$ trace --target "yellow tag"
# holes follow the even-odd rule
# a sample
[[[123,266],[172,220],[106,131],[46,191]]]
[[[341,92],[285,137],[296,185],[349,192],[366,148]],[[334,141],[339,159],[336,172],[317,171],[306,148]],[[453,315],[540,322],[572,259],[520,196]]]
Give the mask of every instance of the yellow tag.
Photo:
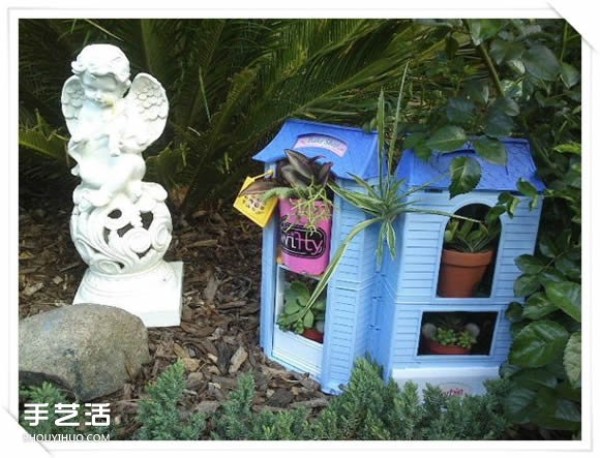
[[[265,202],[262,199],[262,194],[256,194],[240,196],[239,192],[233,206],[244,215],[258,225],[263,228],[267,225],[271,218],[277,205],[278,198],[274,197]],[[240,193],[258,179],[266,175],[266,173],[255,177],[246,177],[241,189]]]

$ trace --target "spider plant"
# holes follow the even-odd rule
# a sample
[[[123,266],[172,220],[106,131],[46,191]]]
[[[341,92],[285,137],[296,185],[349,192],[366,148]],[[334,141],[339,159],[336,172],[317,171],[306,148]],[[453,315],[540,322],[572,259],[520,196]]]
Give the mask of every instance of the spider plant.
[[[472,220],[467,218],[440,211],[419,209],[411,206],[415,203],[408,199],[411,195],[428,187],[430,182],[418,187],[404,189],[404,180],[398,180],[393,176],[391,155],[394,150],[398,136],[398,129],[404,86],[409,64],[405,65],[394,114],[388,155],[385,146],[385,102],[383,90],[380,92],[376,116],[376,122],[379,138],[378,158],[380,171],[378,184],[372,185],[360,177],[352,175],[361,190],[353,191],[338,186],[334,183],[328,184],[334,193],[365,212],[370,217],[355,226],[338,248],[326,270],[315,287],[307,305],[308,310],[323,292],[331,279],[352,241],[358,234],[372,226],[379,225],[379,232],[376,253],[378,264],[381,264],[386,245],[392,257],[396,257],[396,235],[394,225],[397,218],[406,213],[436,214],[463,220]]]

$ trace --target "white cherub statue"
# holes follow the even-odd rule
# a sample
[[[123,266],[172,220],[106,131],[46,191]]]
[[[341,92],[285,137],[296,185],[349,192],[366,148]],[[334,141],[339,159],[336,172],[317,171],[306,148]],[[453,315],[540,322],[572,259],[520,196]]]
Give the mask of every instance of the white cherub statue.
[[[71,138],[68,144],[68,154],[78,162],[71,172],[82,179],[73,193],[74,207],[70,221],[70,233],[75,247],[88,267],[72,303],[96,303],[117,306],[139,316],[146,326],[171,326],[180,324],[183,262],[167,262],[163,259],[172,239],[172,219],[166,203],[167,193],[160,184],[142,181],[146,168],[142,152],[161,135],[166,123],[168,103],[164,89],[156,79],[142,72],[130,82],[130,65],[124,53],[116,46],[105,44],[92,44],[83,49],[72,64],[73,75],[64,84],[61,100],[63,112]]]
[[[122,192],[134,203],[142,193],[142,179],[145,173],[145,162],[141,153],[160,136],[165,127],[168,111],[168,102],[163,86],[151,75],[139,73],[131,83],[129,60],[118,47],[107,44],[93,44],[84,48],[72,64],[73,75],[64,84],[61,97],[62,109],[71,137],[68,146],[69,155],[78,162],[71,172],[81,177],[82,182],[74,192],[74,200],[77,205],[99,207],[106,205]]]

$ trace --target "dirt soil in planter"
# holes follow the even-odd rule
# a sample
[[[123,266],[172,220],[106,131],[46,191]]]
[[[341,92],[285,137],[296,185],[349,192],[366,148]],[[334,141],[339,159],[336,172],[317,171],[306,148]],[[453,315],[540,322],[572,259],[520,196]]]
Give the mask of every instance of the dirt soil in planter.
[[[228,205],[210,211],[199,211],[185,222],[173,211],[173,239],[165,260],[184,260],[183,310],[181,327],[149,329],[149,344],[152,360],[136,379],[114,394],[101,398],[96,402],[110,402],[112,422],[118,426],[119,439],[130,439],[140,426],[135,419],[140,398],[145,395],[144,387],[178,359],[183,359],[186,367],[187,385],[183,407],[189,413],[200,411],[208,413],[215,411],[236,387],[239,374],[249,372],[254,375],[257,391],[254,410],[267,409],[273,411],[305,406],[315,415],[329,402],[330,397],[319,391],[319,385],[305,374],[294,373],[266,359],[259,346],[259,306],[261,243],[261,229],[239,214]],[[70,303],[86,268],[72,244],[69,233],[69,220],[71,209],[70,195],[50,199],[46,196],[21,195],[19,203],[19,317],[23,318]]]

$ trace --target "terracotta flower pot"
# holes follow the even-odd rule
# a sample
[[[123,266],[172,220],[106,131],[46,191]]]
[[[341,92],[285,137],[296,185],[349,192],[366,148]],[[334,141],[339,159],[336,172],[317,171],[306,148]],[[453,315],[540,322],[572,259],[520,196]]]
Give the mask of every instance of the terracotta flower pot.
[[[281,224],[280,239],[282,263],[292,271],[300,274],[319,275],[324,272],[329,262],[329,258],[332,222],[331,218],[318,222],[316,230],[311,231],[306,227],[307,219],[296,214],[293,199],[281,199],[279,203],[279,209]],[[319,201],[315,205],[328,205]]]
[[[305,329],[302,335],[306,338],[320,343],[323,343],[324,336],[325,335],[317,330],[318,329],[312,328],[307,328],[309,329]]]
[[[488,267],[491,263],[495,252],[491,250],[479,253],[468,253],[444,249],[442,254],[438,294],[443,297],[473,297]]]
[[[434,354],[453,355],[461,355],[470,354],[471,350],[457,345],[444,345],[438,342],[428,338],[424,336],[426,346],[430,352]]]

